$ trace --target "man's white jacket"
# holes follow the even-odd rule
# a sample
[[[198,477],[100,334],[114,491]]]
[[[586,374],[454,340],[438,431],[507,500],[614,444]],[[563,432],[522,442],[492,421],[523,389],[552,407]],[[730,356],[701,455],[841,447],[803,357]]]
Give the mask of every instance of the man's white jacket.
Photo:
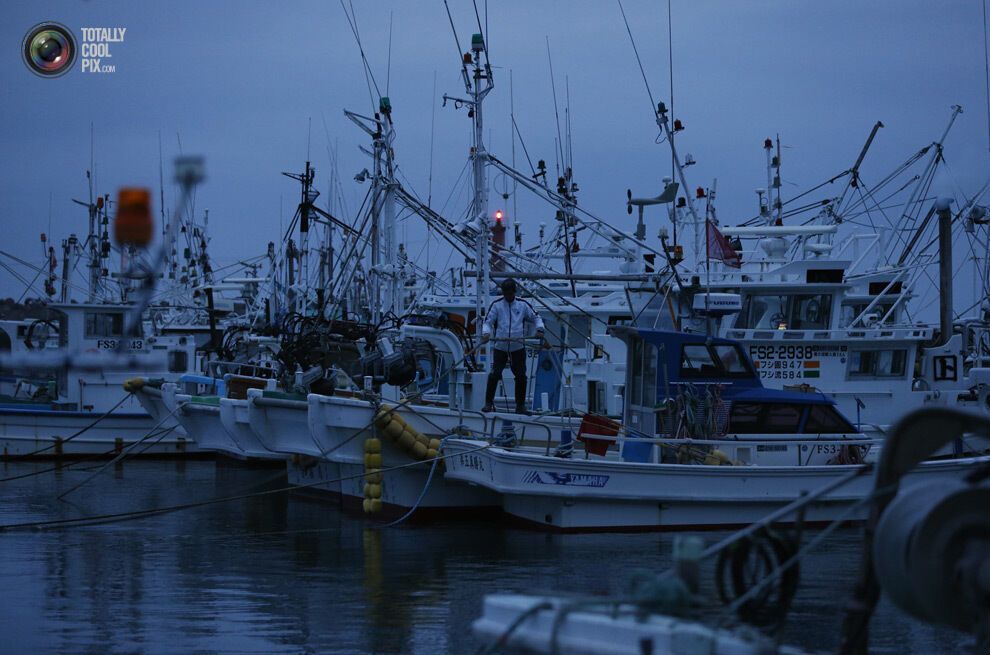
[[[542,333],[544,329],[544,323],[539,315],[528,302],[517,297],[510,303],[502,297],[493,302],[488,311],[483,326],[483,335],[491,338],[494,348],[506,351],[514,351],[524,347],[523,338],[531,335],[527,331],[529,325],[534,326],[535,332]]]

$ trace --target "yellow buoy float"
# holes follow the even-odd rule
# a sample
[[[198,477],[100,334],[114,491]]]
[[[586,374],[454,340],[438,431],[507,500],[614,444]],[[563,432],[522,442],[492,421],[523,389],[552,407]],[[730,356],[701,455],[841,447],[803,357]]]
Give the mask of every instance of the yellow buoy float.
[[[382,490],[383,476],[381,471],[382,465],[381,440],[375,437],[370,437],[365,440],[364,445],[365,484],[363,490],[364,500],[362,506],[365,513],[373,514],[382,511]]]
[[[423,434],[413,427],[394,410],[384,407],[376,414],[375,424],[381,434],[388,438],[411,457],[418,460],[432,459],[437,457],[441,443],[439,439],[429,437]]]

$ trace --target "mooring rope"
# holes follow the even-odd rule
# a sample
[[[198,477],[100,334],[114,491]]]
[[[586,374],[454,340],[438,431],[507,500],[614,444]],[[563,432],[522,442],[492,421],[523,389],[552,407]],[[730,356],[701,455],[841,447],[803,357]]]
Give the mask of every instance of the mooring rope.
[[[132,443],[122,450],[118,455],[101,466],[87,478],[56,497],[59,501],[63,498],[86,484],[111,465],[120,461],[129,454],[130,450],[141,444],[147,439],[156,433],[156,431],[183,406],[178,404],[174,409],[169,412],[147,433],[137,441]],[[159,442],[172,430],[168,430],[158,438],[155,443]]]
[[[276,489],[178,504],[169,506],[83,517],[42,521],[35,521],[0,525],[0,532],[26,530],[53,529],[81,527],[139,519],[183,510],[280,493],[359,478],[367,476],[367,471],[361,473],[313,482],[300,485],[293,485]],[[433,460],[444,460],[454,455],[439,455],[429,460],[423,460],[381,469],[382,473],[409,468],[425,464]],[[489,444],[467,450],[460,454],[465,454],[487,448]]]

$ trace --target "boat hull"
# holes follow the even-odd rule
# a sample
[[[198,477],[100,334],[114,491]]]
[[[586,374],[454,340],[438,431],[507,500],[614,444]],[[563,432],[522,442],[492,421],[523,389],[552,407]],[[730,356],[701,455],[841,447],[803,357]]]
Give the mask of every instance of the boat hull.
[[[548,530],[571,531],[609,531],[725,528],[748,525],[805,494],[816,490],[857,468],[850,465],[820,466],[721,466],[635,463],[603,460],[563,459],[493,447],[479,450],[484,442],[456,439],[448,442],[447,478],[484,486],[502,496],[503,510],[512,517]],[[840,518],[863,520],[868,512],[865,504],[848,515],[849,507],[873,491],[873,476],[866,473],[806,506],[803,519],[805,523],[826,523]],[[962,459],[927,462],[908,475],[905,482],[953,479],[989,458]]]
[[[109,415],[93,412],[75,412],[55,410],[20,409],[0,409],[0,456],[4,459],[36,458],[40,459],[70,457],[79,455],[112,457],[126,450],[129,457],[191,456],[199,453],[199,449],[176,425],[155,427],[161,422],[143,412],[114,413]]]
[[[220,398],[220,420],[223,428],[244,457],[251,459],[284,460],[287,456],[267,449],[252,428],[250,422],[250,415],[249,400]]]

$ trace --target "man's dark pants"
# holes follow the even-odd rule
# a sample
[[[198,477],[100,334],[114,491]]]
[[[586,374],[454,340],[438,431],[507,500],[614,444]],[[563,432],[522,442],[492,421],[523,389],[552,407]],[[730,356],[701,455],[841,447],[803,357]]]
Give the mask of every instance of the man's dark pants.
[[[526,404],[526,387],[527,383],[526,370],[526,348],[522,348],[509,352],[498,349],[493,349],[493,366],[488,378],[486,392],[486,405],[493,405],[496,389],[507,363],[511,363],[510,368],[515,380],[515,400],[517,408],[524,408]]]

